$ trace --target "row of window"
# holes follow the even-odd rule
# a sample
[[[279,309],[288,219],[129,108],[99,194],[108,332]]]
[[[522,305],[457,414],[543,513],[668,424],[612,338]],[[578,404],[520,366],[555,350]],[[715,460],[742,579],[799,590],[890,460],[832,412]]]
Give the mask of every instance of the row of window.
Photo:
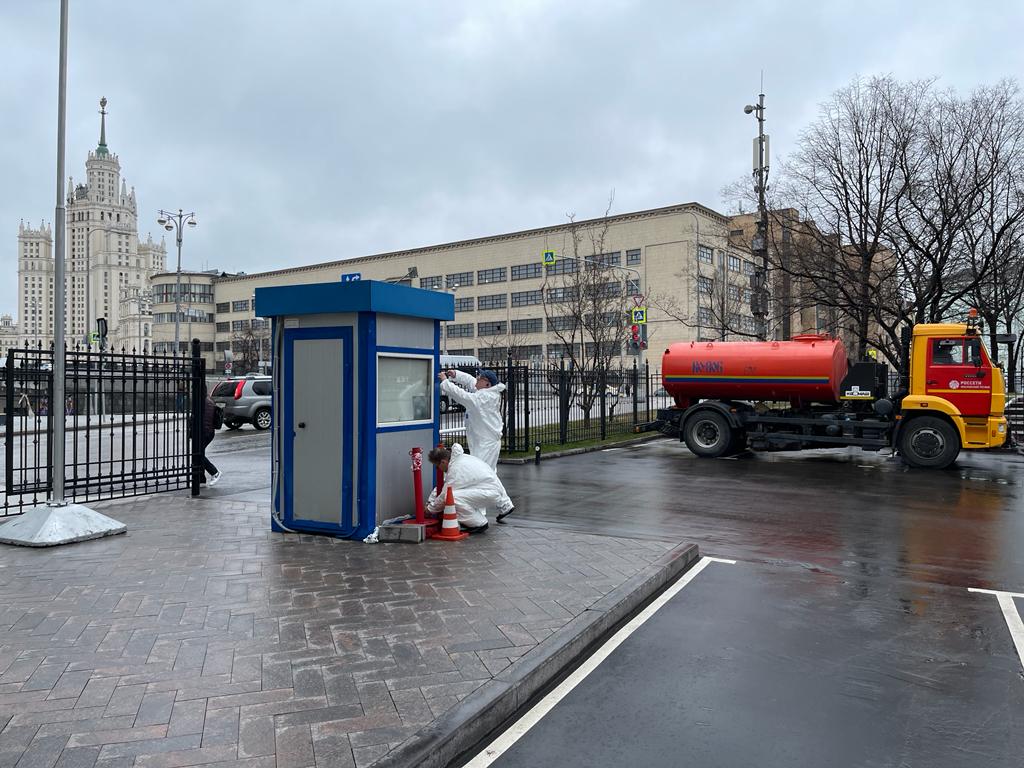
[[[230,312],[249,312],[250,304],[249,300],[238,300],[240,301],[224,302],[217,303],[215,309],[218,314]]]
[[[181,284],[180,303],[185,304],[214,304],[214,286],[205,284]],[[158,284],[153,287],[153,300],[157,303],[175,303],[175,284]]]
[[[477,357],[483,362],[496,365],[506,361],[511,350],[513,360],[518,361],[538,360],[544,358],[545,348],[547,359],[558,360],[570,357],[573,351],[579,353],[581,349],[580,344],[571,344],[558,343],[545,345],[524,345],[485,347],[478,349],[471,348],[449,349],[447,354]],[[617,341],[608,341],[601,344],[603,354],[613,356],[622,353],[622,344]],[[585,348],[587,356],[593,356],[597,347],[594,342],[587,342]]]
[[[501,335],[507,333],[510,327],[513,334],[528,334],[544,332],[545,318],[525,318],[512,320],[510,326],[508,321],[493,321],[476,323],[474,335],[474,323],[447,324],[445,330],[448,338],[470,338],[474,336],[482,336]],[[546,317],[547,332],[570,331],[581,325],[581,318],[571,315]],[[622,319],[617,312],[605,312],[599,316],[601,323],[607,327],[612,327]],[[585,326],[592,326],[595,315],[588,315],[585,319]]]
[[[758,329],[757,319],[750,316],[744,316],[738,313],[728,313],[726,324],[729,330],[747,333],[756,333]],[[713,330],[716,325],[720,324],[720,318],[717,319],[711,308],[705,307],[697,309],[697,320],[699,325]]]
[[[741,259],[738,255],[719,250],[719,264],[733,272],[742,272],[747,276],[755,274],[755,265],[751,262]],[[703,263],[714,264],[714,259],[713,250],[710,246],[700,245],[698,248],[698,261]]]
[[[428,290],[436,290],[441,288],[442,284],[447,288],[465,287],[474,285],[474,276],[477,285],[506,282],[509,271],[505,266],[479,270],[475,273],[468,271],[419,278],[419,287]],[[512,281],[542,277],[545,268],[539,261],[512,266],[510,270]],[[601,265],[606,267],[622,265],[622,252],[615,252],[588,257],[588,267],[595,268]],[[547,267],[547,274],[552,275],[575,273],[578,269],[577,260],[571,257],[565,257],[557,260],[555,264]],[[631,249],[626,251],[626,265],[635,265],[641,263],[641,249]]]
[[[737,285],[729,284],[727,287],[727,298],[730,300],[741,301],[745,304],[749,304],[752,297],[752,290],[748,288],[741,288]],[[712,278],[704,276],[698,276],[698,290],[701,294],[708,295],[714,294],[715,288],[715,282]]]
[[[214,323],[214,315],[211,313],[194,309],[185,309],[178,313],[178,318],[180,323]],[[171,312],[169,313],[155,313],[152,318],[155,323],[175,323],[175,313]]]

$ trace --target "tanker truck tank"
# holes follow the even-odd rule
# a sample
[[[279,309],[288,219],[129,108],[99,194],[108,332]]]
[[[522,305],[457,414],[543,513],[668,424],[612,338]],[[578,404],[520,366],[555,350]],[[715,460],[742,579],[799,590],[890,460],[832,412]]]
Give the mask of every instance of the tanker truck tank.
[[[706,399],[753,401],[788,401],[801,404],[834,404],[839,402],[841,385],[848,369],[846,352],[842,342],[824,335],[806,334],[793,337],[792,341],[738,342],[687,342],[672,344],[664,353],[662,367],[665,388],[681,408]]]

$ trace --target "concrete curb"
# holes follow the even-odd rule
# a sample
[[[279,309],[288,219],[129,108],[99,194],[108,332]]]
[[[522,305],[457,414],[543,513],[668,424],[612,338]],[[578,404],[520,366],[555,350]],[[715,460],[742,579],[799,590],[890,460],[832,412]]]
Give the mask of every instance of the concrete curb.
[[[444,768],[471,750],[571,666],[583,660],[594,645],[664,587],[690,569],[699,559],[698,547],[693,544],[680,544],[622,584],[546,639],[506,671],[484,684],[432,723],[371,764],[371,768]]]
[[[569,456],[578,455],[612,448],[627,447],[644,443],[659,439],[669,439],[659,432],[618,442],[552,452],[542,454],[541,461]],[[534,458],[529,457],[521,458],[499,458],[498,464],[521,465],[534,463]]]

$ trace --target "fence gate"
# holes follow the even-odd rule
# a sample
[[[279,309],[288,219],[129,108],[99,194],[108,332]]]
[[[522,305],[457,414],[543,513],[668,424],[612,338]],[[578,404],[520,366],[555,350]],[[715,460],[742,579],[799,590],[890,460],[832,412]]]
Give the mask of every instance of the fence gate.
[[[195,345],[191,354],[160,355],[80,349],[66,352],[65,403],[54,403],[53,350],[37,348],[11,349],[7,355],[4,409],[4,493],[0,516],[18,514],[25,508],[47,500],[52,486],[52,438],[56,419],[65,419],[65,498],[78,503],[190,488],[198,493],[198,453],[201,447],[192,435],[201,435],[202,389],[205,376],[204,364]]]

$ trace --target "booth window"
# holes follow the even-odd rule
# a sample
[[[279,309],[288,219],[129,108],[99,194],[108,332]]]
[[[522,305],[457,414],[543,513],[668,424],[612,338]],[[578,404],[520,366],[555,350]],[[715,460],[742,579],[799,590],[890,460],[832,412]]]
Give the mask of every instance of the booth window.
[[[378,425],[425,421],[430,421],[432,417],[433,360],[429,357],[379,355],[378,360]]]

